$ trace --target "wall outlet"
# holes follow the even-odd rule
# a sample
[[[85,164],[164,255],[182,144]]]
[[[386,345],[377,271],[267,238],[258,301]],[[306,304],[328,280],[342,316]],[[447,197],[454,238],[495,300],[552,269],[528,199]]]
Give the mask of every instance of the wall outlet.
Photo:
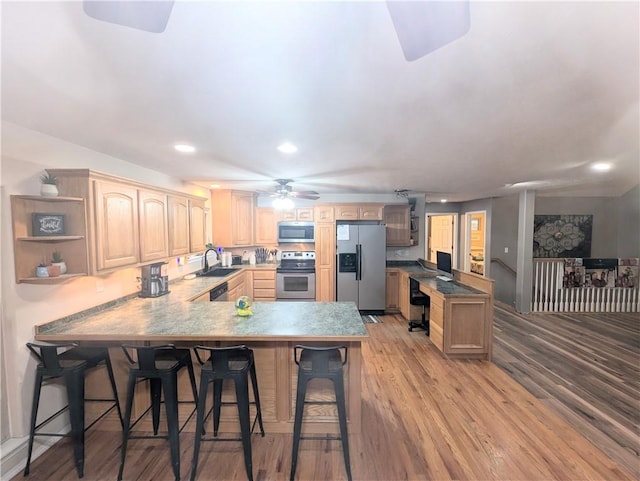
[[[96,292],[99,293],[103,292],[104,290],[104,282],[102,279],[98,278],[97,280],[96,278]]]
[[[504,248],[504,253],[508,253],[509,252],[509,248],[507,247]]]

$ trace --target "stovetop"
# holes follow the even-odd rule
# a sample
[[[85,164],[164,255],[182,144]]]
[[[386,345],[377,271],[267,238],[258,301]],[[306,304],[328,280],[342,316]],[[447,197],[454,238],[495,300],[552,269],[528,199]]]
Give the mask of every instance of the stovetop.
[[[282,273],[285,272],[289,273],[294,272],[306,272],[308,273],[315,272],[315,251],[284,251],[281,255],[280,267],[275,270]]]

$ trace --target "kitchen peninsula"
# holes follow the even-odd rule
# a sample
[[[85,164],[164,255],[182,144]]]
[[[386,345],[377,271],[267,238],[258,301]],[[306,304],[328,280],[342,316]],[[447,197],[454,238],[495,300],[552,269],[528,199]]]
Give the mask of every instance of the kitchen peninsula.
[[[164,344],[169,343],[189,347],[198,344],[217,346],[244,344],[254,349],[265,430],[274,433],[292,433],[295,395],[296,366],[293,361],[293,346],[299,343],[318,346],[344,344],[349,348],[345,377],[345,387],[347,391],[347,411],[350,432],[359,433],[361,426],[361,343],[368,335],[355,304],[346,302],[256,302],[253,306],[253,316],[244,317],[238,316],[233,302],[189,302],[217,284],[211,279],[202,278],[191,281],[180,281],[170,285],[170,294],[154,299],[129,298],[101,310],[72,316],[36,326],[35,338],[40,341],[58,342],[99,343],[110,346],[121,399],[126,391],[126,374],[128,366],[118,346],[122,343]],[[337,413],[329,405],[326,409],[309,413],[304,428],[309,433],[338,433]],[[234,432],[238,430],[234,412],[230,409],[226,418],[224,410],[220,430]],[[330,385],[318,385],[312,396],[325,399],[332,390]],[[181,383],[181,399],[188,399],[189,390]],[[143,408],[145,399],[141,399],[134,407]]]

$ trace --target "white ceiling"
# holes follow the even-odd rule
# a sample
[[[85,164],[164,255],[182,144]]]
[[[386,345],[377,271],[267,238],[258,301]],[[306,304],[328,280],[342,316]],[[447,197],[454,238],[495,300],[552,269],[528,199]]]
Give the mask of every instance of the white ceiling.
[[[385,2],[176,2],[164,33],[152,33],[92,19],[84,13],[81,2],[2,2],[2,119],[183,179],[246,189],[274,189],[273,178],[293,178],[295,190],[313,189],[321,193],[392,193],[395,188],[427,193],[427,199],[468,200],[515,192],[504,185],[537,180],[543,195],[621,195],[639,182],[639,2],[470,2],[470,31],[463,37],[415,61],[405,61]],[[594,175],[587,165],[602,159],[614,163],[610,173]],[[171,146],[178,141],[194,144],[198,152],[188,155],[176,153]],[[285,139],[297,144],[299,152],[286,156],[275,149]]]

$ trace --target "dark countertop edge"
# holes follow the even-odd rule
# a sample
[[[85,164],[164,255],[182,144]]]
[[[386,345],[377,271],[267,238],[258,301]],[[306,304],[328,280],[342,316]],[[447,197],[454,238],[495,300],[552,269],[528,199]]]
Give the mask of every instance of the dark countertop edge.
[[[54,335],[40,334],[36,331],[39,340],[46,341],[60,341],[73,342],[77,341],[96,342],[102,343],[143,342],[147,341],[154,342],[167,342],[168,338],[173,342],[177,341],[194,343],[212,341],[264,342],[327,342],[338,341],[342,342],[363,341],[368,339],[369,335],[352,335],[348,336],[340,335],[335,336],[327,335],[320,336],[298,335],[292,335],[288,336],[280,335],[272,336],[268,335],[258,336],[254,335],[250,336],[234,335],[198,335],[196,340],[192,335],[177,335],[173,336],[169,335],[127,335],[119,336],[71,335],[52,334]],[[69,341],[72,336],[73,341]]]

